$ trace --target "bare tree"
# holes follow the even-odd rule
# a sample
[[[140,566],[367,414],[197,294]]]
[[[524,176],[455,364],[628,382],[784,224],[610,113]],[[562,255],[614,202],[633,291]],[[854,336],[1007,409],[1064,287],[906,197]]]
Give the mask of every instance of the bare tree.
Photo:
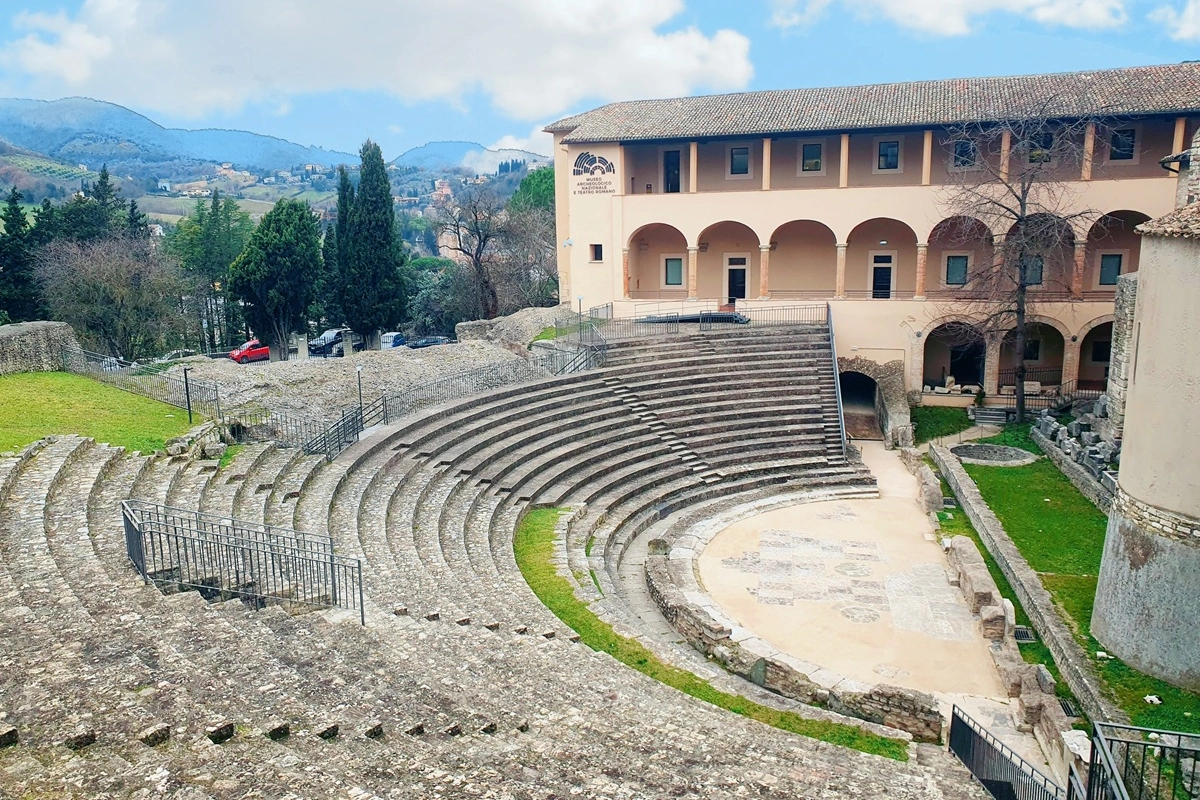
[[[1089,169],[1095,121],[1088,119],[1058,119],[1052,113],[1052,100],[1031,105],[1028,113],[1004,123],[966,123],[951,130],[946,141],[951,179],[941,204],[948,219],[939,228],[942,243],[958,245],[977,244],[996,231],[992,263],[975,263],[948,309],[976,320],[973,334],[965,327],[959,330],[965,335],[1004,338],[1011,330],[1014,353],[1016,416],[1018,422],[1025,420],[1026,344],[1030,328],[1028,320],[1040,296],[1061,296],[1071,289],[1075,240],[1073,229],[1098,216],[1094,211],[1080,206],[1077,188],[1082,169]]]
[[[70,323],[83,342],[127,361],[159,353],[176,340],[186,324],[182,298],[188,295],[188,285],[177,259],[159,250],[152,249],[148,240],[127,238],[112,238],[88,242],[56,241],[43,248],[37,256],[37,271],[50,304],[53,318]]]
[[[469,185],[438,209],[435,223],[439,234],[439,244],[450,250],[454,258],[472,269],[480,312],[485,319],[495,318],[499,313],[499,300],[495,283],[495,273],[501,259],[501,240],[504,235],[507,218],[504,201],[489,185]]]
[[[550,306],[558,304],[558,279],[556,257],[557,250],[554,209],[532,206],[510,209],[500,242],[500,256],[497,280],[497,287],[502,313],[511,313],[521,308]]]

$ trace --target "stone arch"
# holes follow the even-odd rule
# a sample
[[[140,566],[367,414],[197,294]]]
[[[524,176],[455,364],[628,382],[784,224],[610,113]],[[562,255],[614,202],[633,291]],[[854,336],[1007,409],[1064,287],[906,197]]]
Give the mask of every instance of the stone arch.
[[[912,423],[905,388],[905,364],[903,359],[897,359],[881,364],[865,357],[838,357],[839,376],[843,373],[859,373],[875,381],[878,388],[875,406],[879,423],[888,447],[901,447],[912,446]]]
[[[745,268],[745,280],[742,297],[757,297],[760,278],[760,238],[753,228],[742,222],[731,220],[723,220],[709,225],[702,230],[697,239],[697,291],[700,298],[716,298],[724,302],[736,296],[730,283],[731,273],[736,269]]]
[[[1026,380],[1051,385],[1058,385],[1076,378],[1078,346],[1072,339],[1070,331],[1059,321],[1038,315],[1030,315],[1027,319],[1028,336],[1027,341],[1039,340],[1038,359],[1026,362]],[[1014,380],[1013,373],[1019,360],[1015,352],[1015,325],[1005,330],[999,340],[998,355],[999,386],[1013,385]]]
[[[898,297],[911,297],[916,293],[917,234],[907,223],[893,218],[879,217],[862,221],[853,228],[847,238],[845,285],[845,296],[853,298],[888,299]],[[890,281],[884,280],[885,270],[890,268]]]
[[[833,230],[822,222],[808,219],[798,219],[782,223],[772,233],[769,239],[769,295],[779,298],[827,297],[833,295],[836,287],[837,257],[837,238]]]
[[[1140,237],[1135,231],[1136,226],[1150,219],[1149,215],[1136,211],[1124,209],[1109,212],[1099,217],[1085,233],[1086,246],[1082,279],[1082,291],[1115,291],[1115,276],[1137,272],[1140,264]],[[1103,261],[1109,261],[1113,256],[1117,256],[1115,265],[1110,262],[1107,270],[1103,268]]]
[[[876,380],[860,372],[854,371],[841,371],[838,378],[843,405],[844,419],[847,435],[852,439],[880,440],[884,439],[879,421],[882,415],[879,406],[880,390]]]
[[[628,295],[633,298],[683,298],[687,296],[687,238],[677,227],[663,223],[651,223],[640,227],[631,234],[628,241]],[[669,276],[666,262],[667,258],[680,260],[678,264],[672,263]],[[677,284],[673,282],[677,277],[681,281]],[[677,276],[675,267],[680,271]]]
[[[1073,286],[1075,266],[1075,243],[1087,234],[1076,230],[1077,220],[1069,221],[1051,213],[1034,213],[1021,222],[1014,222],[1005,234],[1003,244],[1005,261],[1016,267],[1017,255],[1023,245],[1025,253],[1041,258],[1042,263],[1042,279],[1040,284],[1033,287],[1030,291],[1068,291]]]
[[[1080,342],[1095,328],[1106,323],[1111,323],[1115,321],[1115,315],[1111,313],[1099,316],[1083,325],[1075,335]]]
[[[923,336],[921,386],[949,386],[951,376],[955,385],[980,387],[984,384],[987,344],[984,333],[970,322],[959,320],[950,320],[942,323]]]
[[[991,229],[982,221],[974,217],[958,215],[941,220],[931,229],[927,238],[927,246],[925,286],[927,296],[938,296],[941,292],[951,296],[969,287],[976,278],[989,275],[994,261],[995,237]]]
[[[1109,369],[1111,362],[1114,324],[1112,314],[1107,321],[1097,321],[1086,328],[1086,332],[1081,332],[1076,346],[1078,350],[1078,386],[1083,389],[1106,391]]]

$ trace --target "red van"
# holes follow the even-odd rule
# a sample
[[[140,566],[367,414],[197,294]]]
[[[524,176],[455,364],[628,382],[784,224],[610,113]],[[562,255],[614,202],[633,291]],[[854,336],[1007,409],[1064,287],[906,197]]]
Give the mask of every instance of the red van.
[[[260,343],[258,339],[252,339],[228,353],[229,358],[240,364],[245,364],[250,362],[263,361],[269,360],[270,356],[269,351],[269,347]]]

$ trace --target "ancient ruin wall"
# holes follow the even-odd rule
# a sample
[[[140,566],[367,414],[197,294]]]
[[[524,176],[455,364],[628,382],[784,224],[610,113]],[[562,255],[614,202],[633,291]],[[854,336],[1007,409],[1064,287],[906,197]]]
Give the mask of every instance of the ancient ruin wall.
[[[65,346],[78,349],[79,345],[70,326],[66,323],[37,321],[0,326],[0,375],[27,372],[56,371],[62,369],[62,352]]]

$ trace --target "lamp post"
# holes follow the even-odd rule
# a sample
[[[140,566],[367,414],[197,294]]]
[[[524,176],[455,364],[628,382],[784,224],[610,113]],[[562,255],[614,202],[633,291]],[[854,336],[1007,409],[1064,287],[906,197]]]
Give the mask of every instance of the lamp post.
[[[580,345],[582,348],[582,303],[583,299],[582,295],[577,296],[578,306],[578,318],[579,340]]]
[[[357,377],[358,397],[360,412],[360,418],[363,411],[362,378],[363,365],[359,363],[356,367]]]
[[[186,405],[188,414],[189,425],[193,425],[193,413],[190,392],[189,374],[191,367],[187,366],[183,366],[183,378],[184,384]]]

